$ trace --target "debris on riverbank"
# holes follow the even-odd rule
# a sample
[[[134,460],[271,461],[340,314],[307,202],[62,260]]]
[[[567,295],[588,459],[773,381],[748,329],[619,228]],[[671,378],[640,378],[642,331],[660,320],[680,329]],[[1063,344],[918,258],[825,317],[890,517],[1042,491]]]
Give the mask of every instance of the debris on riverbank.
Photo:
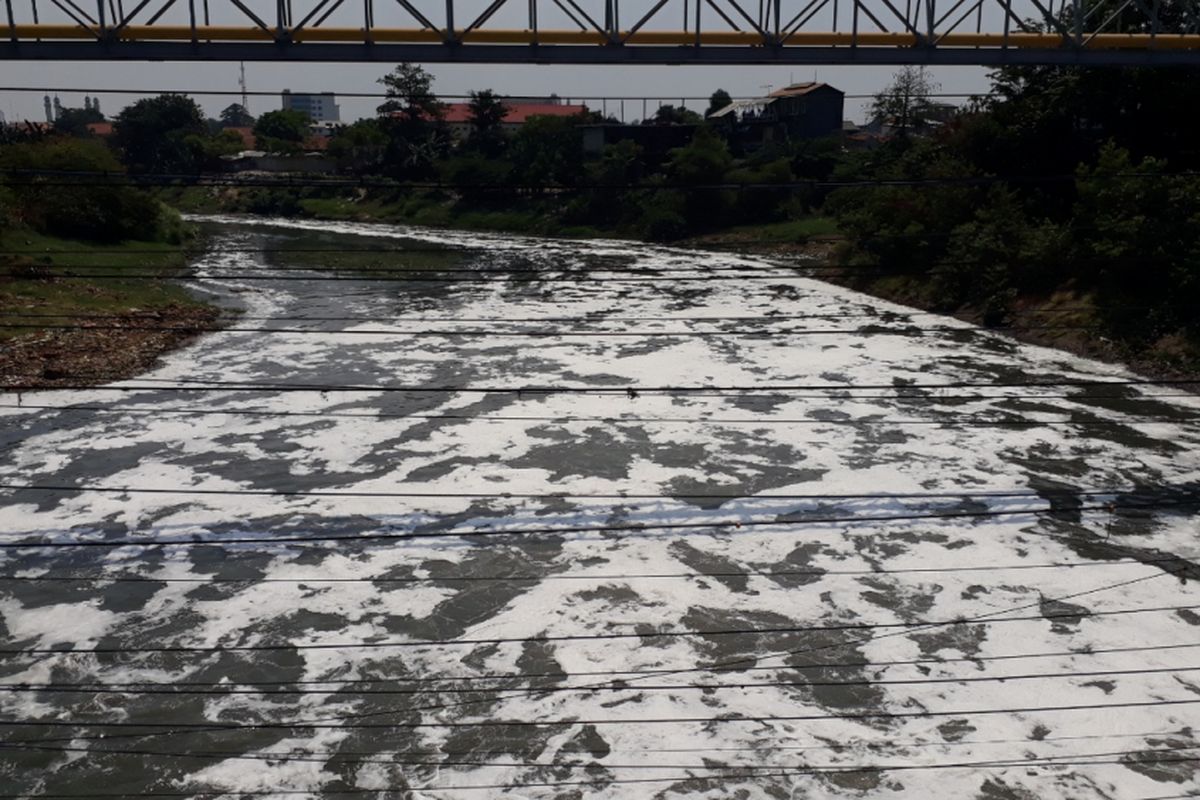
[[[212,328],[220,310],[205,303],[179,282],[170,279],[186,269],[187,255],[185,243],[130,241],[104,243],[64,239],[28,229],[0,229],[0,391],[14,386],[44,388],[66,385],[92,385],[131,377],[155,365],[159,356],[192,340],[199,330]]]
[[[96,385],[131,377],[146,371],[158,362],[159,357],[188,343],[202,332],[212,328],[220,312],[214,307],[173,304],[147,312],[133,309],[124,314],[71,321],[76,326],[65,330],[48,327],[12,338],[0,346],[0,391],[22,388],[52,388],[61,386]],[[48,325],[62,324],[64,320],[48,320]]]

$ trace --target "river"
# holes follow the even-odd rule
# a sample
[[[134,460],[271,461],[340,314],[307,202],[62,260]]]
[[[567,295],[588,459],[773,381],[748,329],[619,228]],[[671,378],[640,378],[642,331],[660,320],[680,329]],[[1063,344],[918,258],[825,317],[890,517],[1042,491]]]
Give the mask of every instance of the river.
[[[0,704],[0,795],[369,797],[696,798],[1149,798],[1200,790],[1200,596],[1196,576],[1200,401],[1168,386],[1139,383],[1127,372],[822,283],[761,259],[607,241],[580,242],[340,223],[209,218],[193,285],[241,316],[168,357],[150,374],[104,388],[0,396]]]

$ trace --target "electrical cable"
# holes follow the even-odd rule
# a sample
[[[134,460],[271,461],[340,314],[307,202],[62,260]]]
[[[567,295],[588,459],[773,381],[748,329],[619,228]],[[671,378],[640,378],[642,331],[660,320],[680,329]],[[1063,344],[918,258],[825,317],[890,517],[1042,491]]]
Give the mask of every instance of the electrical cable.
[[[551,492],[481,492],[395,491],[248,489],[206,489],[190,487],[173,488],[55,484],[6,483],[0,477],[0,490],[21,491],[86,492],[131,494],[238,495],[269,496],[313,496],[395,498],[512,499],[566,500],[579,499],[687,501],[701,499],[746,500],[807,500],[830,501],[857,500],[954,500],[962,502],[996,499],[1061,500],[1116,496],[1151,498],[1151,491],[1146,487],[1091,489],[1004,489],[987,491],[953,490],[941,491],[874,493],[762,493],[708,491],[661,493],[644,493],[617,491],[605,493]],[[1175,498],[1179,492],[1165,491],[1162,497]]]
[[[104,749],[81,747],[47,747],[35,745],[7,745],[0,742],[0,749],[62,753],[79,752],[91,755],[130,755],[142,757],[249,760],[253,761],[276,760],[317,763],[335,760],[341,764],[390,764],[408,766],[465,767],[498,769],[541,768],[588,770],[600,766],[607,770],[647,770],[680,769],[706,772],[737,773],[736,777],[754,777],[765,770],[794,769],[791,765],[745,764],[612,764],[594,759],[587,763],[556,763],[481,760],[478,756],[473,760],[428,760],[413,760],[414,753],[403,753],[404,757],[388,758],[379,757],[345,758],[336,755],[325,757],[303,755],[287,756],[269,756],[232,752],[175,752]],[[1036,756],[1025,753],[1022,758],[1054,765],[1065,759],[1085,758],[1089,759],[1132,754],[1143,758],[1160,753],[1186,753],[1200,750],[1198,746],[1188,747],[1149,748],[1135,751],[1114,751]],[[849,769],[836,765],[805,767],[824,772]],[[888,771],[893,768],[886,766],[853,769]],[[914,769],[927,768],[940,768],[940,765],[912,765]],[[1140,763],[1155,763],[1155,759],[1151,758]],[[998,760],[988,763],[995,765]]]
[[[658,675],[674,675],[693,674],[760,666],[766,661],[827,651],[902,636],[911,635],[912,631],[897,631],[876,635],[854,638],[749,657],[738,657],[698,667],[648,670],[625,680],[625,685]],[[1037,601],[956,620],[953,624],[975,623],[1034,608],[1041,609],[1046,602],[1063,602],[1148,582],[1170,575],[1183,579],[1186,570],[1167,570],[1160,572],[1077,591],[1051,598],[1042,597]],[[121,738],[145,739],[189,733],[194,728],[175,728],[153,733],[121,734],[102,734],[98,737],[73,735],[69,741],[91,738],[106,738],[110,740]],[[358,714],[316,718],[307,721],[323,724],[331,721],[345,723],[351,720],[387,715],[392,712],[367,712]],[[481,700],[451,702],[416,707],[410,711],[444,711],[448,709],[479,705]],[[504,698],[538,696],[537,688],[509,693]],[[223,724],[209,724],[207,730],[230,730],[231,726]],[[918,630],[933,630],[945,627],[945,623],[926,625]],[[596,683],[593,688],[604,688],[608,683]],[[1200,702],[1195,700],[1178,702]]]
[[[951,320],[952,315],[915,309],[900,311],[879,309],[866,311],[802,314],[781,314],[767,313],[755,316],[641,316],[609,315],[603,311],[591,316],[551,317],[501,317],[353,316],[342,315],[270,316],[230,313],[217,317],[222,320],[268,322],[350,322],[448,324],[482,324],[499,325],[525,323],[567,323],[578,326],[634,321],[701,323],[751,322],[764,326],[778,322],[863,318],[885,322],[905,322],[900,317],[928,316]],[[0,317],[6,319],[162,319],[162,313],[151,311],[132,311],[125,313],[111,313],[80,311],[57,313],[4,311]],[[1094,305],[1062,306],[1016,310],[1014,315],[1036,315],[1098,310]],[[1123,306],[1121,310],[1144,311],[1153,308],[1146,306]]]
[[[206,322],[183,324],[165,322],[157,325],[135,324],[104,325],[100,324],[20,323],[0,322],[0,330],[113,331],[212,333],[246,333],[284,335],[315,335],[328,337],[351,336],[442,338],[462,337],[495,339],[516,338],[575,338],[596,339],[619,338],[734,338],[747,337],[772,340],[815,336],[922,336],[932,333],[963,333],[982,334],[1011,331],[1080,331],[1097,330],[1097,325],[1006,325],[980,329],[963,326],[932,326],[920,327],[912,325],[891,328],[875,325],[846,329],[738,330],[705,331],[687,330],[590,331],[451,329],[400,330],[245,327]]]
[[[545,728],[580,726],[695,724],[713,725],[738,723],[753,724],[830,720],[900,719],[987,716],[1002,714],[1061,713],[1074,711],[1172,707],[1200,704],[1200,698],[1186,698],[1087,704],[968,709],[944,709],[894,712],[880,711],[725,717],[644,717],[629,719],[602,718],[515,720],[488,719],[473,721],[365,723],[351,722],[328,723],[307,721],[260,723],[219,723],[139,722],[130,721],[108,722],[54,719],[50,720],[0,720],[0,728],[42,728],[165,729],[184,732],[216,730],[293,730],[297,729],[342,730],[382,730],[492,728]]]
[[[910,679],[875,679],[832,681],[766,681],[727,683],[667,684],[642,684],[632,687],[610,686],[603,689],[566,686],[542,687],[538,690],[548,694],[579,693],[682,691],[742,691],[759,688],[818,688],[960,684],[1103,677],[1110,676],[1171,674],[1200,671],[1198,666],[1184,666],[1120,669],[1074,672],[1017,674],[993,676],[965,676]],[[419,696],[433,694],[474,694],[492,692],[494,687],[444,687],[420,689],[407,688],[343,690],[337,689],[244,689],[231,682],[224,688],[194,689],[183,688],[153,689],[141,686],[124,688],[108,685],[59,686],[47,684],[0,684],[0,693],[19,694],[132,694],[140,695],[219,696],[239,695],[286,696],[336,695],[340,698],[367,696]]]
[[[502,637],[436,640],[402,640],[203,646],[164,645],[139,647],[112,646],[64,649],[59,647],[0,648],[0,655],[16,656],[47,655],[70,657],[79,655],[217,653],[244,652],[278,652],[334,650],[364,650],[492,646],[510,644],[537,644],[562,642],[635,640],[730,636],[753,636],[819,632],[905,629],[968,624],[957,619],[944,620],[922,620],[888,623],[844,623],[825,625],[796,625],[755,628],[703,629],[544,635],[525,637]],[[1032,622],[1129,615],[1198,609],[1199,604],[1156,606],[1147,608],[1058,612],[1040,612],[1035,615],[997,618],[971,624],[998,624],[1014,622]],[[579,687],[576,691],[608,691],[613,688]]]
[[[92,386],[84,384],[67,384],[55,386],[59,390],[128,391],[211,391],[215,390],[281,392],[430,393],[513,394],[535,395],[562,394],[640,395],[645,394],[692,394],[710,392],[736,393],[841,392],[864,391],[940,391],[950,389],[997,389],[1006,388],[1029,389],[1066,387],[1089,388],[1151,386],[1183,386],[1200,387],[1200,379],[1158,379],[1138,378],[1101,380],[1089,379],[1035,380],[1018,381],[1000,380],[987,382],[951,381],[936,383],[900,382],[878,384],[862,383],[723,385],[580,385],[472,386],[383,385],[256,382],[176,378],[162,379],[142,377],[139,384]],[[9,384],[3,387],[10,392],[43,388],[35,385]]]
[[[565,680],[570,678],[591,677],[631,678],[638,680],[665,674],[677,674],[682,672],[728,674],[721,668],[681,670],[669,666],[635,670],[583,670],[571,672],[556,671],[441,675],[399,675],[377,678],[298,679],[277,681],[257,680],[242,680],[237,682],[172,680],[168,682],[147,681],[56,683],[51,685],[73,688],[93,686],[129,688],[258,686],[262,687],[321,686],[336,686],[349,687],[388,684],[419,685],[514,681],[537,679]],[[888,660],[835,661],[793,664],[743,666],[738,672],[806,672],[814,670],[836,670],[906,666],[915,666],[922,670],[960,663],[978,667],[983,664],[1050,658],[1065,658],[1073,660],[1115,654],[1172,652],[1200,648],[1200,642],[1179,642],[1163,644],[1041,652]],[[35,687],[39,684],[20,682],[0,685],[14,688]],[[488,686],[477,691],[512,691],[510,686]],[[597,690],[606,690],[610,684],[603,684]]]
[[[385,584],[504,583],[576,581],[581,582],[613,582],[617,581],[735,579],[755,577],[778,578],[847,576],[879,576],[909,574],[941,574],[1038,570],[1047,569],[1106,568],[1140,564],[1177,563],[1182,557],[1173,556],[1168,558],[1123,559],[1021,564],[967,565],[948,567],[923,567],[844,570],[815,568],[811,569],[699,571],[674,573],[550,573],[542,575],[441,575],[393,577],[382,575],[354,577],[332,577],[316,575],[285,578],[249,578],[138,576],[101,574],[81,575],[44,574],[0,575],[0,581],[20,583],[85,583],[90,582],[120,584],[126,583],[224,585],[376,583]]]
[[[202,185],[215,186],[245,186],[303,188],[334,188],[339,187],[440,190],[515,191],[537,191],[548,190],[558,193],[596,190],[655,191],[674,189],[693,191],[702,190],[761,190],[854,188],[858,187],[983,186],[999,183],[1048,184],[1055,183],[1073,183],[1080,178],[1074,173],[1030,175],[973,175],[914,178],[813,179],[752,183],[721,182],[705,183],[579,183],[567,185],[544,183],[456,183],[444,181],[406,181],[374,177],[250,177],[220,173],[135,173],[89,170],[67,170],[10,168],[0,172],[3,184],[16,187],[85,187]],[[1200,177],[1200,171],[1182,170],[1167,173],[1126,171],[1092,176],[1099,180],[1140,179],[1156,181]]]
[[[139,95],[176,94],[187,95],[269,97],[276,99],[280,97],[281,91],[258,90],[198,89],[100,88],[55,88],[10,86],[0,88],[0,92],[111,94],[134,94]],[[582,95],[575,98],[584,101],[680,101],[711,102],[711,96],[641,96]],[[457,100],[472,100],[473,94],[435,94],[424,95],[415,93],[405,96],[412,99]],[[998,96],[988,92],[964,93],[950,93],[936,92],[921,95],[925,97],[950,98],[982,98]],[[337,91],[336,96],[344,98],[373,99],[390,97],[386,91],[355,92]],[[496,94],[495,99],[501,102],[519,102],[523,95],[504,95]],[[875,99],[875,94],[843,94],[845,99]],[[731,101],[761,99],[759,96],[731,97]],[[569,105],[572,98],[557,98],[563,103]]]
[[[118,406],[52,405],[23,403],[17,404],[0,404],[0,409],[187,417],[224,416],[268,418],[371,419],[450,420],[477,422],[533,422],[563,424],[586,422],[612,425],[683,424],[699,426],[714,425],[746,425],[765,427],[773,425],[822,426],[870,426],[903,427],[917,426],[1026,428],[1047,427],[1095,427],[1180,424],[1200,419],[1191,415],[1130,415],[1120,420],[1090,419],[992,419],[961,415],[936,419],[840,418],[823,419],[815,418],[744,417],[740,418],[706,417],[544,416],[489,414],[434,414],[377,412],[293,411],[211,408],[153,408]],[[1154,394],[1136,398],[1193,398],[1191,394]],[[988,399],[1008,400],[1011,396],[1002,396]],[[1117,397],[1110,395],[1089,395],[1088,397]],[[0,383],[0,392],[7,388]],[[52,384],[42,388],[54,389]]]
[[[78,540],[70,541],[0,541],[0,549],[53,549],[76,548],[165,547],[222,546],[246,544],[264,545],[327,542],[405,541],[422,539],[519,536],[532,535],[570,535],[584,533],[646,532],[660,530],[699,530],[710,528],[790,527],[812,525],[849,524],[940,519],[973,519],[1070,513],[1080,514],[1086,511],[1098,511],[1110,514],[1127,510],[1168,510],[1200,505],[1200,499],[1157,504],[1116,504],[1078,505],[1065,508],[944,512],[923,514],[860,515],[813,517],[796,520],[718,520],[699,522],[632,524],[611,524],[592,526],[517,528],[506,529],[478,528],[466,530],[412,530],[402,533],[367,533],[290,536],[159,539]]]

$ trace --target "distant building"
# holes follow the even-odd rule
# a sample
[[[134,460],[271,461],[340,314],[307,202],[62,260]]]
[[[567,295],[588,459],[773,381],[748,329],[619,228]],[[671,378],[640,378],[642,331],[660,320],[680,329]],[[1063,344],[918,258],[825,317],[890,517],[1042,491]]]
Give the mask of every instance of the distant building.
[[[553,102],[517,102],[507,97],[503,102],[507,110],[501,124],[501,129],[509,133],[519,130],[529,119],[539,116],[571,117],[588,112],[586,105],[571,105],[560,102],[558,98],[541,98]],[[469,103],[451,103],[443,105],[443,115],[442,120],[455,138],[459,140],[465,139],[470,135],[472,116]]]
[[[725,126],[731,134],[748,146],[754,146],[770,141],[782,139],[809,139],[835,135],[842,131],[844,100],[843,92],[825,83],[805,82],[790,85],[760,98],[736,101],[708,115],[709,119]]]
[[[315,94],[309,94],[293,93],[286,88],[282,94],[282,109],[287,110],[296,110],[307,114],[312,122],[340,122],[340,110],[334,94],[330,92]]]

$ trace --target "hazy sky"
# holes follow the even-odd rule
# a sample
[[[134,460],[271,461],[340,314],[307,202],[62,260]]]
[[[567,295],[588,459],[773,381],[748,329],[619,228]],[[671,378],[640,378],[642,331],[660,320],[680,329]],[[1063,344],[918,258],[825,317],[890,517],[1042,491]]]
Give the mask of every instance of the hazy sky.
[[[435,91],[440,94],[464,94],[473,89],[490,88],[502,94],[537,95],[555,93],[565,98],[581,98],[591,107],[601,111],[602,102],[591,99],[603,96],[649,97],[677,103],[680,97],[706,97],[719,87],[738,97],[763,94],[765,85],[779,88],[792,80],[820,79],[850,94],[871,94],[887,84],[894,70],[887,67],[844,67],[577,66],[424,64],[435,77]],[[8,119],[43,119],[42,94],[46,88],[129,89],[151,94],[167,90],[238,90],[238,63],[2,62],[3,86],[31,87],[34,92],[0,92],[0,109]],[[385,64],[328,64],[246,63],[248,89],[275,92],[287,87],[295,91],[371,92],[380,88],[373,82],[390,68]],[[979,92],[987,89],[986,71],[977,67],[945,67],[928,70],[943,92]],[[339,101],[344,121],[371,114],[380,100],[342,97]],[[142,94],[111,95],[101,95],[102,111],[111,115]],[[238,98],[231,96],[195,96],[210,117]],[[250,110],[256,114],[281,107],[279,97],[249,97]],[[846,117],[861,122],[865,117],[866,100],[846,99]],[[626,101],[623,115],[629,121],[642,118],[642,102]],[[64,106],[82,107],[82,93],[59,93]],[[609,101],[607,112],[620,116],[620,103]],[[702,111],[703,102],[689,104]],[[647,105],[652,110],[656,103],[653,99]]]

